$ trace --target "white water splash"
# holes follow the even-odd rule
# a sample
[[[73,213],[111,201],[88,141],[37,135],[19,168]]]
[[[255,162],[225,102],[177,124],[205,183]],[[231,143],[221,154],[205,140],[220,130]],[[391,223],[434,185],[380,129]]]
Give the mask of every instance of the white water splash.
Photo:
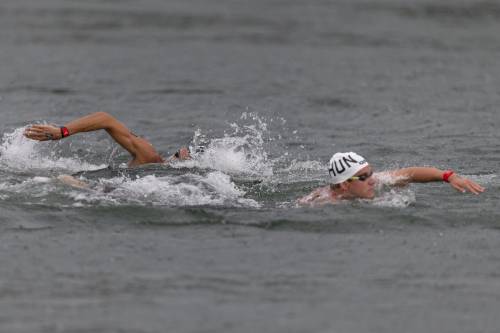
[[[326,174],[328,173],[328,169],[327,164],[316,161],[302,161],[292,160],[287,168],[282,169],[281,171],[286,172],[323,172],[321,173]]]
[[[25,196],[29,194],[29,197],[34,198],[42,198],[43,202],[50,194],[50,193],[56,190],[55,182],[53,178],[45,177],[33,177],[18,183],[4,182],[0,182],[0,191],[3,198],[4,199],[15,196]]]
[[[169,206],[198,206],[202,205],[213,206],[249,207],[256,208],[260,206],[255,200],[244,198],[245,192],[237,188],[228,175],[216,170],[204,176],[192,174],[187,174],[175,177],[171,176],[158,177],[154,175],[149,175],[141,178],[131,179],[124,177],[120,177],[109,179],[100,179],[96,189],[87,191],[72,191],[68,194],[79,206],[83,203],[113,205],[127,204]]]
[[[275,170],[275,176],[269,183],[275,184],[286,183],[291,183],[309,181],[321,181],[328,180],[327,167],[326,165],[320,162],[316,161],[298,161],[294,159],[290,162],[286,163],[286,167]]]
[[[19,171],[34,170],[51,170],[56,169],[71,172],[86,170],[94,170],[105,167],[105,165],[94,165],[80,160],[76,158],[58,157],[54,151],[50,151],[51,142],[40,142],[28,139],[23,135],[25,127],[14,130],[13,132],[4,134],[0,146],[0,164],[6,168]]]
[[[397,190],[392,189],[389,191],[382,193],[371,201],[373,205],[380,207],[405,208],[416,202],[416,198],[415,194],[411,189]]]
[[[230,124],[231,129],[231,133],[225,133],[224,137],[207,140],[199,128],[195,133],[191,150],[195,152],[203,146],[203,151],[193,154],[193,159],[175,163],[172,167],[182,167],[191,168],[195,167],[203,169],[213,169],[232,174],[256,175],[261,176],[268,177],[273,175],[273,161],[270,160],[264,146],[265,144],[264,136],[267,132],[267,124],[259,117],[255,114],[251,114],[243,113],[242,119],[246,120],[250,118],[255,122],[249,125],[239,125],[235,123]]]

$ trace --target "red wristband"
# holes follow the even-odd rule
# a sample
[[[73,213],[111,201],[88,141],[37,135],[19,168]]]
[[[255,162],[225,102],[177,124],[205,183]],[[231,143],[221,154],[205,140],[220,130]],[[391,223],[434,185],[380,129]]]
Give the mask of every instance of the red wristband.
[[[444,182],[449,182],[449,178],[454,174],[454,171],[450,170],[444,172],[442,178]]]
[[[61,134],[61,138],[64,138],[69,136],[70,135],[69,131],[66,127],[62,126],[61,128],[60,126]]]

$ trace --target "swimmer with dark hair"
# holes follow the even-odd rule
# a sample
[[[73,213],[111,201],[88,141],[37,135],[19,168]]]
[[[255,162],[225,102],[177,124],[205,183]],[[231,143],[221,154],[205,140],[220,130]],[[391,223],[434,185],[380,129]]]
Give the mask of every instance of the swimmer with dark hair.
[[[301,205],[309,205],[311,206],[337,202],[341,200],[364,199],[374,199],[376,195],[375,186],[384,179],[387,180],[388,185],[397,186],[402,186],[412,183],[443,182],[449,183],[452,187],[462,193],[469,192],[477,195],[485,191],[485,189],[473,181],[460,176],[450,169],[445,171],[430,167],[411,167],[388,171],[374,173],[370,164],[361,156],[353,152],[337,153],[333,155],[329,163],[329,172],[332,182],[328,185],[317,189],[308,195],[299,199],[297,203]]]

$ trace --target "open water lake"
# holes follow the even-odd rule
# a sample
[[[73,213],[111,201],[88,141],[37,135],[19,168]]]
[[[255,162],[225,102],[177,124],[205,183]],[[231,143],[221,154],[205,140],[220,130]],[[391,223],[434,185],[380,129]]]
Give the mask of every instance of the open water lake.
[[[13,333],[54,332],[184,333],[227,332],[376,332],[497,333],[500,327],[500,145],[500,1],[298,0],[140,0],[2,0],[0,10],[0,331]],[[373,202],[357,201],[315,208],[298,207],[295,200],[328,182],[327,162],[336,151],[354,151],[365,157],[377,171],[409,166],[433,166],[465,175],[487,188],[482,195],[460,194],[444,183],[418,184],[384,192]],[[33,142],[21,136],[26,125],[36,123],[62,124],[95,111],[108,111],[168,156],[184,145],[202,149],[192,160],[166,165],[150,165],[136,169],[123,168],[129,156],[103,132],[79,134],[58,142]],[[56,176],[81,172],[91,189],[78,189],[59,182]]]

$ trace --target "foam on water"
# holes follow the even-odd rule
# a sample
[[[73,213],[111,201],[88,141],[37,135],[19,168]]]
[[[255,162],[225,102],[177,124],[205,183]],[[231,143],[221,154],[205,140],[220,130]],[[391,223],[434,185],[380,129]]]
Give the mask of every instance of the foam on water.
[[[260,117],[253,113],[243,113],[241,117],[242,120],[250,119],[254,123],[246,125],[242,125],[235,123],[229,124],[231,131],[225,133],[222,138],[215,138],[208,140],[199,128],[195,133],[193,139],[193,146],[191,146],[191,151],[204,150],[193,154],[193,159],[172,164],[175,167],[185,167],[190,168],[213,169],[232,174],[254,175],[256,176],[269,177],[273,175],[273,167],[274,161],[269,158],[265,148],[265,141],[264,136],[267,135],[267,124]]]
[[[20,182],[0,182],[0,198],[5,199],[22,197],[23,202],[32,204],[45,203],[49,200],[57,200],[51,204],[58,206],[70,206],[79,207],[100,205],[107,206],[135,205],[144,206],[214,206],[237,207],[259,208],[260,204],[254,200],[244,197],[246,193],[238,188],[231,180],[230,176],[216,170],[204,176],[192,174],[187,174],[180,176],[168,176],[158,177],[154,175],[150,175],[133,179],[125,177],[117,177],[109,179],[101,178],[95,183],[89,182],[89,188],[76,188],[61,182],[56,178],[42,177],[32,177]],[[66,197],[70,202],[56,202]]]
[[[295,160],[292,160],[288,167],[282,169],[281,171],[286,172],[311,172],[309,171],[317,172],[321,172],[326,175],[326,170],[328,169],[327,164],[316,161],[298,161],[294,159]]]
[[[397,190],[393,189],[381,193],[370,202],[375,206],[382,207],[403,208],[407,207],[416,202],[416,197],[414,191],[408,188],[403,189],[405,190],[399,189]]]
[[[85,170],[94,170],[105,167],[105,165],[96,165],[86,162],[74,157],[70,158],[57,156],[57,153],[51,149],[53,142],[40,142],[28,139],[23,135],[25,127],[16,129],[10,133],[5,133],[2,138],[0,146],[0,164],[4,167],[12,171],[44,170],[51,171],[55,169],[69,172],[73,172]]]
[[[32,177],[25,180],[21,182],[10,182],[8,181],[0,182],[0,190],[2,198],[5,199],[12,197],[27,196],[31,198],[41,198],[42,202],[51,195],[49,194],[56,190],[55,182],[53,178],[45,177]]]
[[[295,159],[290,162],[286,162],[285,166],[275,170],[275,177],[269,181],[272,183],[277,184],[282,183],[291,183],[309,181],[328,181],[327,167],[325,164],[315,160],[309,161],[299,161]]]
[[[245,192],[237,188],[235,184],[231,181],[230,176],[218,171],[213,171],[204,176],[193,174],[185,174],[181,176],[167,176],[159,177],[152,175],[132,179],[125,177],[118,177],[110,179],[100,179],[94,190],[78,191],[70,191],[69,196],[78,203],[98,203],[107,205],[124,204],[173,206],[202,206],[206,205],[213,206],[249,207],[256,208],[260,206],[255,200],[244,198]]]
[[[0,146],[0,163],[5,172],[12,173],[27,172],[27,178],[21,179],[17,176],[10,180],[4,180],[0,185],[1,196],[5,198],[30,197],[29,203],[42,202],[54,197],[55,193],[62,194],[76,206],[98,205],[121,205],[125,204],[179,206],[194,206],[205,205],[216,206],[249,207],[255,208],[260,206],[256,201],[244,197],[245,192],[238,188],[227,173],[244,174],[272,175],[272,163],[268,159],[264,146],[263,136],[266,131],[266,124],[255,116],[255,124],[243,125],[231,124],[231,133],[226,133],[223,137],[210,140],[203,152],[194,155],[193,159],[189,161],[174,163],[172,167],[189,167],[216,170],[203,175],[191,173],[180,175],[162,177],[151,175],[134,178],[119,177],[109,179],[101,178],[88,189],[77,189],[64,184],[58,180],[46,175],[96,170],[106,166],[86,162],[77,157],[64,157],[59,142],[38,142],[25,138],[23,134],[25,127],[16,129],[12,132],[4,134]],[[202,136],[198,130],[193,142],[197,147]]]

